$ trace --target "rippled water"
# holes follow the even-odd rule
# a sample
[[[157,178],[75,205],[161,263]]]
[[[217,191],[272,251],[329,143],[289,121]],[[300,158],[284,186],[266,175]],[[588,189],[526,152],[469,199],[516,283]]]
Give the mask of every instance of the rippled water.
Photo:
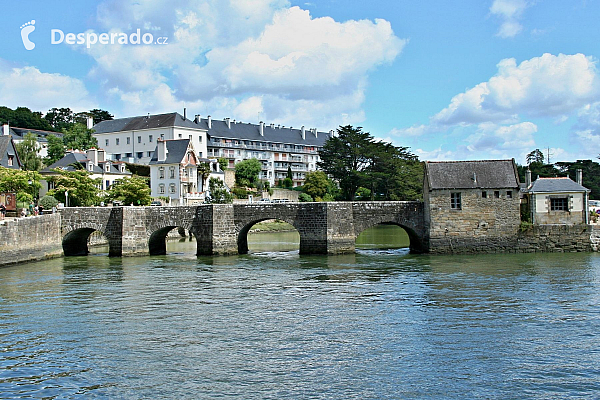
[[[257,245],[275,243],[274,235],[254,235],[254,254],[231,257],[195,257],[195,242],[169,243],[170,255],[136,258],[109,258],[103,255],[59,259],[0,269],[0,398],[71,398],[402,399],[459,399],[476,398],[497,399],[599,398],[600,389],[600,257],[596,254],[553,254],[432,257],[408,255],[406,250],[358,250],[356,254],[336,257],[301,256],[296,252],[269,252]]]

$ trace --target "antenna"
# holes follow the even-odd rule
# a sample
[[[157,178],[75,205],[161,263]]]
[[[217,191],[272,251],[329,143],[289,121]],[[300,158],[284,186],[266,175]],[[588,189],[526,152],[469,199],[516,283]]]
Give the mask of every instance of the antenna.
[[[547,164],[549,165],[551,164],[550,159],[551,154],[550,151],[550,147],[547,147]],[[553,153],[552,154],[553,156]]]

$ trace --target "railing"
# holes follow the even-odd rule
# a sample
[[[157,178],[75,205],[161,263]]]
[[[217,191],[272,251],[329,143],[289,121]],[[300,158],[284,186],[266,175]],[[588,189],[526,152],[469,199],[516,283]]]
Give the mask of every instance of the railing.
[[[230,148],[243,149],[253,150],[268,151],[283,152],[294,153],[299,153],[316,154],[319,149],[311,150],[291,148],[287,148],[283,146],[267,145],[267,144],[262,146],[258,145],[252,145],[237,143],[239,144],[231,143],[220,143],[209,141],[208,143],[208,147]]]

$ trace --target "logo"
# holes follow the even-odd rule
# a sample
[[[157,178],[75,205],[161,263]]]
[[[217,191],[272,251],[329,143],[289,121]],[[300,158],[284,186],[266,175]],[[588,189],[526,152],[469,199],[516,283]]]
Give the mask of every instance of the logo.
[[[20,27],[21,31],[21,36],[23,43],[24,46],[26,50],[33,50],[35,47],[35,43],[32,42],[29,38],[29,34],[33,32],[35,29],[35,20],[31,20],[31,21],[24,24]]]

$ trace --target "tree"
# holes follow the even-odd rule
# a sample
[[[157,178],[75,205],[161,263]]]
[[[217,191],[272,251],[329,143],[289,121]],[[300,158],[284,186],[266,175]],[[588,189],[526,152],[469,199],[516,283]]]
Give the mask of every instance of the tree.
[[[233,196],[226,188],[223,181],[217,178],[209,178],[209,182],[210,202],[218,204],[225,204],[233,202]]]
[[[544,162],[544,156],[542,152],[538,149],[534,149],[536,150],[531,151],[526,157],[527,164],[529,165],[533,163],[538,163],[543,164]]]
[[[313,171],[307,173],[305,179],[303,187],[303,192],[308,195],[313,199],[317,200],[323,198],[327,192],[330,183],[326,175],[323,171]]]
[[[287,174],[286,173],[286,178],[290,178],[288,179],[293,180],[293,176],[292,172],[291,165],[288,165]]]
[[[206,184],[206,180],[212,171],[211,164],[206,162],[202,162],[198,164],[197,169],[199,176],[200,174],[201,180],[201,191],[204,191],[205,189]]]
[[[569,176],[572,180],[576,181],[576,171],[581,168],[583,177],[582,185],[591,190],[590,199],[595,200],[600,199],[600,164],[591,160],[578,160],[575,162],[557,162],[555,165],[561,173]]]
[[[65,153],[65,146],[62,139],[54,135],[48,135],[46,138],[48,143],[47,152],[47,156],[45,160],[46,165],[50,165],[64,157]]]
[[[255,187],[259,179],[259,175],[262,168],[262,165],[257,159],[253,158],[251,159],[242,161],[235,165],[235,178],[237,186]]]
[[[3,106],[0,109],[0,123],[4,124],[8,123],[12,126],[29,129],[48,130],[54,130],[50,124],[43,118],[41,112],[33,112],[29,109],[25,107],[19,107],[14,110]]]
[[[300,193],[298,197],[300,202],[312,202],[313,200],[313,198],[309,195],[305,193]]]
[[[228,160],[225,158],[218,158],[218,160],[217,161],[221,170],[221,171],[225,171],[227,169],[228,165]]]
[[[48,181],[53,182],[55,188],[49,191],[48,195],[52,196],[62,202],[66,200],[65,192],[68,191],[69,206],[91,206],[99,203],[100,200],[98,196],[101,183],[101,178],[92,179],[87,171],[83,170],[73,171],[66,171],[55,169],[57,175],[49,177]]]
[[[114,116],[107,111],[99,109],[93,109],[89,111],[88,115],[92,116],[94,121],[94,124],[98,124],[100,122],[107,120],[113,120]]]
[[[82,124],[76,124],[63,131],[64,134],[63,139],[64,145],[69,149],[87,150],[90,148],[98,146],[97,139],[92,136],[93,130],[88,128]]]
[[[52,108],[45,114],[44,118],[55,130],[60,131],[71,128],[75,123],[75,118],[74,114],[70,108]]]
[[[32,171],[24,171],[1,167],[0,168],[0,192],[17,193],[17,197],[19,201],[30,201],[37,196],[41,187],[40,181],[41,176],[38,172]]]
[[[148,178],[137,176],[132,176],[115,180],[113,184],[109,189],[107,193],[107,199],[111,201],[117,200],[125,204],[144,205],[148,205],[152,202],[151,194],[151,190],[148,184]]]
[[[17,151],[22,164],[24,169],[30,171],[38,171],[41,169],[42,161],[40,156],[38,156],[38,149],[39,147],[36,136],[29,131],[24,137],[23,141],[15,145]]]

